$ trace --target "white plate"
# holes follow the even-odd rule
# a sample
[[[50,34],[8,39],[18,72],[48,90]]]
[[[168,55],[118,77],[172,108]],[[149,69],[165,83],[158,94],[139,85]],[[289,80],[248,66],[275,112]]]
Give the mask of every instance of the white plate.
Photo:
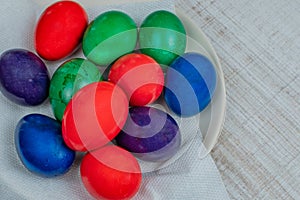
[[[188,36],[194,40],[194,42],[198,42],[202,47],[206,51],[207,55],[213,63],[218,74],[217,87],[213,98],[211,102],[210,106],[201,113],[200,125],[201,131],[203,135],[203,143],[204,147],[202,152],[201,157],[206,156],[212,149],[216,143],[219,136],[222,130],[225,118],[226,104],[226,93],[224,77],[221,65],[218,57],[216,52],[211,44],[209,40],[202,31],[195,23],[184,14],[180,9],[176,9],[176,12],[184,24],[187,32]],[[195,44],[189,43],[186,51],[192,50],[195,48]]]
[[[176,120],[179,125],[181,133],[182,143],[179,151],[169,160],[161,162],[148,162],[140,160],[139,161],[143,172],[149,172],[164,168],[173,163],[188,151],[190,146],[195,139],[202,141],[202,146],[199,146],[200,150],[200,155],[195,155],[195,159],[200,159],[205,157],[213,148],[222,130],[225,116],[226,96],[223,72],[219,60],[215,51],[208,39],[198,26],[183,12],[179,9],[176,9],[176,13],[183,23],[187,33],[187,45],[186,52],[197,52],[202,54],[209,58],[215,67],[217,74],[217,84],[215,92],[211,102],[206,109],[199,114],[195,116],[187,118],[181,118],[173,113],[166,105],[163,99],[153,106],[165,111],[171,115]]]

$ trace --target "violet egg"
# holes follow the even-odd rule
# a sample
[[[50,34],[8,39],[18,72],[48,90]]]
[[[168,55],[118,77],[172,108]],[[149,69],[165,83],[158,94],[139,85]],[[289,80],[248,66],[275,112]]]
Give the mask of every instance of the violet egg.
[[[127,150],[133,153],[136,157],[146,161],[150,161],[154,162],[167,160],[174,156],[179,149],[181,144],[181,136],[179,128],[175,120],[168,114],[158,109],[151,107],[131,107],[129,110],[129,116],[124,127],[120,133],[116,138],[117,144]]]
[[[3,95],[7,97],[11,101],[20,105],[33,106],[38,105],[42,103],[47,99],[50,81],[49,75],[46,67],[42,60],[32,52],[22,49],[12,49],[3,53],[0,58],[0,89]]]

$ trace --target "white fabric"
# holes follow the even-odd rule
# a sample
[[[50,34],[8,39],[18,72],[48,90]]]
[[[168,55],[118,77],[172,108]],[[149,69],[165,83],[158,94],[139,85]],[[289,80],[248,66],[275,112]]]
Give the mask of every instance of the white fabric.
[[[48,100],[43,105],[35,107],[22,107],[10,102],[0,93],[0,185],[0,199],[92,199],[82,185],[79,174],[80,159],[82,155],[78,155],[75,163],[67,174],[59,177],[47,179],[39,177],[27,171],[18,158],[14,144],[14,129],[19,119],[30,113],[40,113],[53,117],[53,115]],[[228,199],[228,196],[215,164],[210,155],[201,160],[198,155],[201,142],[200,139],[193,139],[186,151],[183,155],[172,164],[163,169],[157,171],[144,174],[141,188],[134,199]],[[35,24],[39,16],[46,6],[37,0],[11,0],[9,1],[2,1],[0,5],[0,24],[1,28],[0,37],[0,49],[1,53],[12,48],[24,48],[34,52],[33,41],[33,35]],[[139,25],[146,15],[155,10],[164,9],[173,10],[174,1],[168,0],[143,3],[136,3],[117,5],[104,6],[87,4],[86,9],[91,20],[103,11],[113,9],[123,10],[133,17]],[[69,58],[55,62],[46,62],[51,75],[59,65]],[[185,131],[192,132],[195,127],[185,122]],[[71,57],[83,57],[80,50]]]

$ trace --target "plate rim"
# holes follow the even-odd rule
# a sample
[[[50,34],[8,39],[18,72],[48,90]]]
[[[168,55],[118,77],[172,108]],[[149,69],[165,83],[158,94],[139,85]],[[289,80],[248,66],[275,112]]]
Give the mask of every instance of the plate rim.
[[[200,153],[200,157],[203,158],[211,152],[218,140],[220,136],[224,126],[226,113],[226,104],[227,106],[226,97],[226,89],[224,75],[220,60],[210,40],[197,24],[196,24],[194,20],[189,17],[182,9],[175,5],[175,12],[180,19],[182,20],[184,25],[188,23],[191,27],[192,25],[199,36],[200,37],[191,37],[196,41],[200,43],[208,53],[213,60],[218,74],[218,82],[217,84],[218,94],[215,94],[212,100],[211,104],[218,103],[220,108],[221,108],[218,113],[219,116],[214,116],[219,119],[215,122],[213,127],[209,127],[202,143],[201,151]],[[217,95],[222,99],[217,99]],[[198,39],[201,37],[203,39]],[[211,112],[214,114],[214,111]]]

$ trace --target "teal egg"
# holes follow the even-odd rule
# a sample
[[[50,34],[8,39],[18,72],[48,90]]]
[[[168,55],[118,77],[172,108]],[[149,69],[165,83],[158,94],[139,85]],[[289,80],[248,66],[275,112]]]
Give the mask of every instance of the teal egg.
[[[50,82],[50,86],[49,97],[50,101],[55,117],[60,121],[61,121],[66,107],[69,102],[73,96],[78,90],[87,85],[94,82],[101,81],[102,79],[100,71],[94,64],[87,60],[80,58],[76,58],[68,61],[62,64],[55,72]]]
[[[146,17],[141,26],[139,34],[139,41],[141,52],[150,56],[156,60],[162,67],[170,65],[177,57],[185,52],[187,39],[186,36],[186,32],[184,26],[178,17],[174,14],[168,11],[160,10],[153,13]]]

